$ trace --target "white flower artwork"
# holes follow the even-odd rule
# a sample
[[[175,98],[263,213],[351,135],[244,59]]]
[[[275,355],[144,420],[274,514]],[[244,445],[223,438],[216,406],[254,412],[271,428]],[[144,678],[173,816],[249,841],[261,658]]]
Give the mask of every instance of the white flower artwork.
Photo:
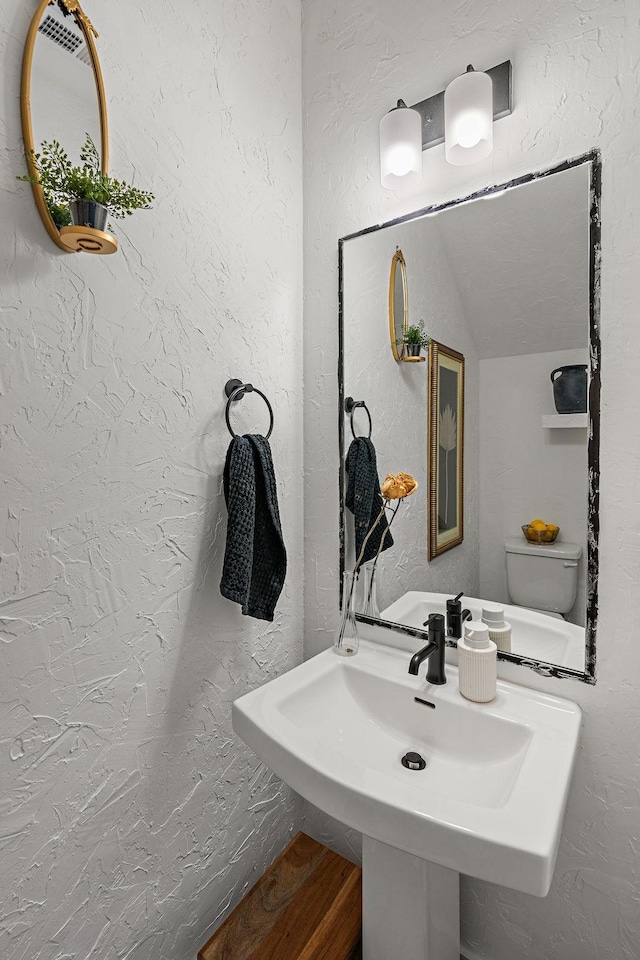
[[[464,403],[464,355],[433,340],[429,346],[429,405],[428,428],[429,463],[429,528],[428,557],[430,561],[440,554],[463,542],[464,491],[463,486]]]
[[[449,527],[449,454],[456,451],[457,443],[457,423],[456,416],[451,406],[448,403],[445,408],[439,411],[438,428],[439,445],[444,452],[445,468],[445,498],[444,521],[445,527]]]

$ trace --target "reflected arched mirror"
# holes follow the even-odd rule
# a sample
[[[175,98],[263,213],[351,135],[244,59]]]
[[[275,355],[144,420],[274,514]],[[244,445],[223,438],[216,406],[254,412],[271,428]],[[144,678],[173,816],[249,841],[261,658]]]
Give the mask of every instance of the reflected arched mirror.
[[[28,169],[31,176],[38,172],[31,152],[40,153],[43,143],[57,141],[68,155],[73,164],[80,164],[83,145],[88,135],[98,150],[102,172],[107,174],[109,154],[107,110],[102,75],[94,40],[97,33],[77,0],[41,0],[31,22],[23,57],[21,99],[22,130]],[[74,248],[63,241],[64,229],[70,223],[68,210],[55,204],[44,194],[41,186],[35,182],[32,186],[37,207],[49,235],[62,250],[69,253]],[[75,246],[93,252],[113,252],[109,250],[98,250]]]
[[[391,266],[389,288],[389,324],[391,347],[395,361],[402,361],[405,352],[404,337],[408,324],[408,297],[406,264],[402,251],[398,247],[392,259]]]

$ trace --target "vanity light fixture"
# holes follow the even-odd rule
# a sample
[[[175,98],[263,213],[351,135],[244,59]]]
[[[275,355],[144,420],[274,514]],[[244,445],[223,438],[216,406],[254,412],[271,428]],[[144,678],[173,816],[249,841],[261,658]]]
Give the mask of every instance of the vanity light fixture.
[[[476,71],[469,65],[466,72],[452,81],[447,87],[444,94],[445,140],[445,157],[450,164],[458,166],[468,165],[485,159],[493,151],[493,82],[487,73]]]
[[[465,73],[453,80],[445,90],[408,108],[402,99],[380,122],[381,184],[389,190],[417,185],[422,179],[422,150],[445,142],[445,155],[448,162],[455,165],[464,165],[474,163],[487,157],[493,149],[493,121],[512,114],[512,62],[508,60],[484,72],[476,71],[470,65]]]
[[[380,120],[380,147],[381,181],[383,186],[388,189],[394,189],[418,185],[422,179],[422,116],[416,109],[407,107],[406,103],[400,99],[395,107]]]

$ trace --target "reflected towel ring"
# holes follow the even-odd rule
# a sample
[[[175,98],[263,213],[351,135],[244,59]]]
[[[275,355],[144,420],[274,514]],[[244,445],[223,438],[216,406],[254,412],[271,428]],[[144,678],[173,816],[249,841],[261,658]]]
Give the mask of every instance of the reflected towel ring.
[[[347,397],[344,402],[345,412],[350,415],[350,421],[351,429],[354,439],[358,439],[358,438],[355,432],[353,419],[355,408],[363,408],[367,415],[369,423],[369,434],[367,439],[371,440],[372,432],[372,420],[371,415],[364,400],[356,401],[351,397]]]
[[[225,411],[225,418],[228,429],[232,437],[237,437],[231,426],[229,415],[230,407],[232,402],[242,399],[247,392],[254,392],[260,396],[265,402],[269,411],[270,421],[269,429],[266,435],[265,439],[269,439],[273,429],[274,423],[274,414],[270,403],[265,394],[250,383],[243,383],[237,379],[230,379],[225,385],[225,392],[228,398]]]

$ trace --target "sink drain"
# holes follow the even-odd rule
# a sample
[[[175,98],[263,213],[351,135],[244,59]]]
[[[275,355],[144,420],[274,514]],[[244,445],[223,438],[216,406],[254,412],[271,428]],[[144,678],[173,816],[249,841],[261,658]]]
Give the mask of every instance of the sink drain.
[[[423,770],[426,766],[426,762],[422,756],[418,753],[412,751],[407,753],[402,757],[401,762],[404,767],[410,770]]]

